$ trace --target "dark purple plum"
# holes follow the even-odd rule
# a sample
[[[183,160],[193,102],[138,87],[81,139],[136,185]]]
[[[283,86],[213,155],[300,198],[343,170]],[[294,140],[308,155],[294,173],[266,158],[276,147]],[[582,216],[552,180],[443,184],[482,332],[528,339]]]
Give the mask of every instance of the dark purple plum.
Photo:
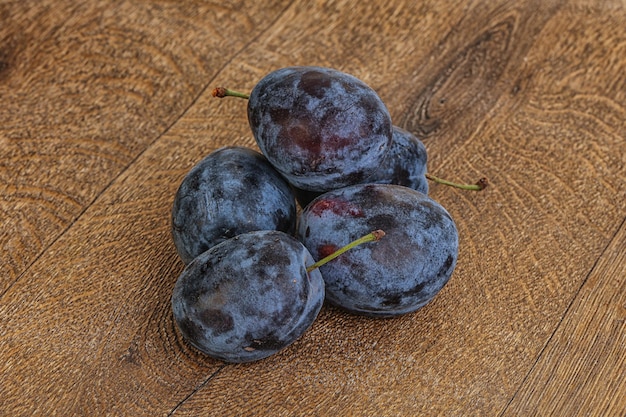
[[[305,268],[315,262],[305,247],[293,237],[278,231],[258,231],[238,235],[211,248],[193,260],[183,271],[175,285],[172,297],[172,304],[174,319],[184,339],[193,346],[213,358],[232,363],[248,362],[262,359],[274,354],[291,344],[311,326],[323,305],[324,297],[324,283],[318,269],[307,272]]]
[[[364,182],[370,183],[393,184],[406,186],[428,195],[429,188],[428,181],[425,175],[427,171],[427,151],[423,143],[413,134],[397,126],[393,126],[393,139],[387,157],[378,170]]]
[[[376,317],[391,317],[415,311],[430,302],[449,280],[456,265],[458,254],[458,233],[453,219],[441,205],[426,195],[407,187],[388,184],[360,184],[328,192],[314,199],[303,211],[300,218],[297,235],[315,258],[320,259],[335,251],[357,237],[375,229],[382,229],[387,234],[376,244],[358,246],[320,268],[326,287],[326,297],[332,303],[350,312]]]
[[[250,94],[248,105],[248,120],[254,136],[261,151],[278,171],[295,187],[311,191],[326,191],[361,182],[375,172],[384,160],[391,142],[391,119],[386,106],[374,90],[355,77],[333,69],[318,67],[288,67],[271,72],[258,82]]]
[[[218,149],[207,156],[191,169],[182,182],[176,194],[172,209],[172,235],[177,250],[183,262],[187,264],[210,247],[239,234],[256,230],[277,230],[293,234],[297,218],[295,197],[289,185],[271,165],[263,155],[249,148],[232,146]]]

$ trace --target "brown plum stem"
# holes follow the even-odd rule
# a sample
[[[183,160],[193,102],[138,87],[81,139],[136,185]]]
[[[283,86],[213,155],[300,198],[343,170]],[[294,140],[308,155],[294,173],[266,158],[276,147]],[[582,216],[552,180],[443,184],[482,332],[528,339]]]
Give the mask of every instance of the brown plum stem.
[[[307,272],[310,272],[322,266],[332,260],[336,258],[347,251],[361,244],[369,242],[376,241],[380,240],[385,234],[385,232],[381,230],[376,230],[350,243],[318,261],[306,268]]]
[[[249,99],[249,94],[243,93],[237,91],[222,87],[216,87],[212,92],[213,97],[223,98],[228,96],[233,97],[241,98],[245,99]]]
[[[485,177],[481,178],[474,184],[462,184],[453,182],[443,179],[437,177],[433,175],[427,173],[425,174],[426,178],[434,182],[445,185],[465,190],[476,191],[480,191],[488,186],[488,179]]]

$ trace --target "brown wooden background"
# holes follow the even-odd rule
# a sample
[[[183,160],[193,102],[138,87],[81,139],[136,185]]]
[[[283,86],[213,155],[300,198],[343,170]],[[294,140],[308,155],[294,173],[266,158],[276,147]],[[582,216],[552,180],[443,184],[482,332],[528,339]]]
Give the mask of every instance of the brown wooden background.
[[[622,0],[562,0],[492,1],[484,0],[352,1],[142,1],[4,0],[0,8],[0,415],[266,416],[626,416],[626,3]],[[389,321],[353,317],[326,306],[310,331],[281,354],[250,365],[225,365],[190,350],[175,331],[168,299],[181,267],[169,235],[169,212],[174,194],[184,174],[209,151],[226,144],[255,145],[247,124],[245,100],[214,100],[209,91],[218,84],[247,91],[270,70],[294,64],[330,66],[354,74],[376,89],[390,109],[394,122],[421,136],[429,151],[429,171],[462,182],[488,175],[492,185],[482,193],[470,193],[433,185],[430,192],[456,219],[461,239],[460,261],[450,282],[431,304],[414,314]]]

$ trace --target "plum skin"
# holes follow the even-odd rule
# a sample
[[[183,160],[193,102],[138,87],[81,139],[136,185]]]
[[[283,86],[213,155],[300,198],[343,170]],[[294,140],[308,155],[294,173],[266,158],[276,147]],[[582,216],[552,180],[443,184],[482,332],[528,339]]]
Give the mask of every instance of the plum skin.
[[[178,254],[186,265],[207,249],[238,234],[258,230],[277,230],[292,234],[295,230],[297,215],[295,197],[289,185],[271,165],[262,154],[252,149],[236,146],[228,146],[213,151],[194,166],[183,179],[176,193],[172,207],[171,232]]]
[[[200,351],[216,359],[232,363],[250,362],[268,357],[287,347],[303,334],[314,322],[323,304],[325,294],[323,278],[317,269],[307,273],[306,267],[315,262],[307,249],[296,238],[279,231],[255,231],[242,234],[218,244],[197,257],[183,270],[174,287],[171,301],[175,323],[186,341]]]
[[[361,182],[375,171],[384,159],[391,141],[391,117],[385,105],[375,91],[357,78],[334,69],[310,66],[298,66],[278,69],[268,74],[258,82],[251,92],[248,104],[248,119],[252,132],[261,151],[278,171],[295,187],[311,191],[326,191]]]
[[[375,173],[361,183],[369,183],[392,184],[405,186],[416,190],[425,194],[429,193],[429,185],[426,177],[428,156],[426,148],[422,141],[408,131],[397,126],[392,126],[392,141],[385,159]],[[294,187],[293,189],[296,199],[302,208],[324,192],[314,192],[301,189]]]
[[[362,245],[352,249],[320,268],[326,287],[326,297],[329,302],[350,312],[375,317],[391,317],[413,312],[430,302],[449,280],[455,268],[458,256],[458,234],[455,223],[447,211],[438,203],[426,195],[410,188],[392,184],[360,184],[328,192],[314,199],[301,213],[297,236],[318,260],[351,241],[376,229],[381,229],[387,233],[380,241]]]
[[[392,137],[393,139],[386,158],[378,170],[364,182],[369,183],[392,184],[406,186],[428,195],[429,188],[428,181],[425,175],[427,171],[427,151],[423,142],[410,132],[397,126],[393,126],[392,131]]]

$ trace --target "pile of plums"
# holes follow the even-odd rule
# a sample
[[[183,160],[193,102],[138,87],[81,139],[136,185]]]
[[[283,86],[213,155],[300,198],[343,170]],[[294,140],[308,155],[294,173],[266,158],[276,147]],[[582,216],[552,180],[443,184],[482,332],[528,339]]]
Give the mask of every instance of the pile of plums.
[[[248,99],[247,115],[252,133],[261,152],[245,147],[230,146],[215,150],[190,170],[179,187],[172,207],[172,234],[177,251],[186,266],[175,285],[172,297],[174,319],[184,339],[202,352],[226,362],[248,362],[268,357],[292,343],[313,324],[325,300],[351,313],[377,317],[390,317],[413,312],[428,303],[447,283],[455,267],[458,254],[458,233],[452,217],[441,205],[428,196],[426,147],[413,134],[393,125],[386,106],[373,89],[355,77],[333,69],[318,67],[288,67],[272,72],[261,79],[248,96],[219,88],[214,96],[240,95]],[[360,244],[318,268],[311,265],[375,230],[384,230],[384,236],[375,242]]]

